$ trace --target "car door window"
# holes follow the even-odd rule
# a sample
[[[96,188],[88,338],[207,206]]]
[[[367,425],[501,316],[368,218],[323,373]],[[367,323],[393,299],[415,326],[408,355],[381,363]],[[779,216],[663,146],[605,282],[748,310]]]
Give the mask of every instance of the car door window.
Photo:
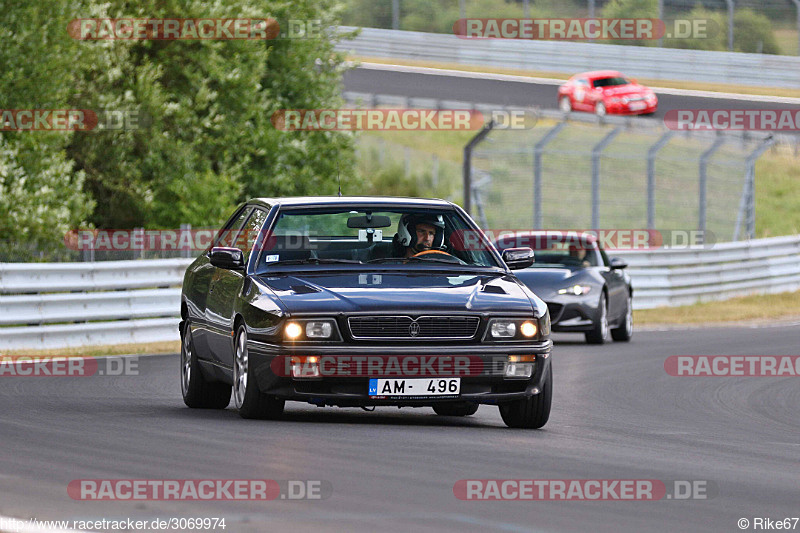
[[[260,231],[264,224],[267,218],[267,212],[261,209],[255,208],[243,228],[239,233],[235,242],[235,247],[242,249],[245,253],[245,263],[249,261],[249,256],[254,246]]]
[[[252,207],[244,207],[242,211],[229,222],[219,233],[214,243],[214,247],[233,247],[240,231],[252,210]]]

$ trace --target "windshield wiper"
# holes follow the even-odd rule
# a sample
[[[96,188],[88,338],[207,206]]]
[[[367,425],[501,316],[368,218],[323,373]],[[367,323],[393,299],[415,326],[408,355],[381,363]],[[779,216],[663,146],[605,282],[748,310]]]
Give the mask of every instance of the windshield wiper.
[[[362,264],[362,262],[358,260],[327,258],[309,258],[305,259],[299,259],[281,260],[267,263],[266,266],[279,265],[289,265],[312,264]]]

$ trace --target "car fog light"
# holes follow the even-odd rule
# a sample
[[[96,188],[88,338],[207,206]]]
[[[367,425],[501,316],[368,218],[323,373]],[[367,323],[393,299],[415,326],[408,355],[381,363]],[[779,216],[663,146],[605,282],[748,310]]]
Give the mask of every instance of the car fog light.
[[[504,375],[505,377],[518,378],[530,378],[533,374],[534,363],[517,363],[509,362],[505,364]]]

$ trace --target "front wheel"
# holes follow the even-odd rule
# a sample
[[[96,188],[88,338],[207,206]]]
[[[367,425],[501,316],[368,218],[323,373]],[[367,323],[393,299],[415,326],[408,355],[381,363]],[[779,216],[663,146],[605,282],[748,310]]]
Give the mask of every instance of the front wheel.
[[[562,112],[567,113],[571,112],[572,110],[572,106],[571,101],[569,96],[563,96],[559,101],[559,107]]]
[[[255,379],[250,379],[252,366],[247,345],[247,333],[244,325],[240,325],[236,333],[235,341],[233,387],[234,401],[241,417],[247,419],[272,419],[279,418],[283,413],[285,401],[261,393]]]
[[[230,404],[231,386],[224,383],[207,381],[200,368],[193,342],[191,330],[188,320],[185,320],[182,337],[181,356],[181,390],[184,403],[191,408],[224,409]]]
[[[551,409],[552,393],[552,366],[551,366],[545,379],[545,382],[539,394],[525,399],[499,405],[500,414],[503,420],[508,427],[514,428],[537,429],[543,427],[548,421]]]
[[[595,114],[599,117],[605,117],[607,113],[607,111],[606,107],[602,101],[598,101],[595,105]]]
[[[450,403],[435,405],[434,404],[433,409],[438,416],[469,416],[475,414],[479,408],[478,404],[469,403],[468,401],[463,403]]]
[[[611,330],[611,335],[614,341],[630,341],[633,333],[632,299],[630,295],[628,295],[626,301],[626,311],[623,323],[618,327]]]
[[[586,342],[590,344],[603,344],[608,338],[609,331],[607,298],[604,292],[601,294],[597,312],[597,317],[592,326],[592,330],[585,333]]]

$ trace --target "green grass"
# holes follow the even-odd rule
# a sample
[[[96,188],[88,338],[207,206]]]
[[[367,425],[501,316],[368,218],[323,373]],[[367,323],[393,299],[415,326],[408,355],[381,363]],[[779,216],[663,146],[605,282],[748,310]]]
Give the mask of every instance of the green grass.
[[[663,324],[684,325],[707,323],[723,323],[757,321],[762,321],[800,317],[800,291],[776,294],[756,295],[735,298],[720,302],[700,303],[688,306],[670,307],[634,311],[634,324],[639,325],[659,325]]]
[[[495,131],[477,149],[473,163],[474,168],[491,172],[492,184],[483,191],[488,225],[494,228],[532,228],[533,168],[532,147],[556,122],[542,119],[533,130],[511,132]],[[611,128],[571,122],[549,145],[542,161],[543,175],[558,177],[546,184],[543,193],[545,227],[591,227],[591,149]],[[646,153],[662,132],[643,130],[623,130],[604,151],[601,166],[601,227],[637,228],[646,226]],[[406,148],[415,160],[411,166],[414,175],[422,176],[429,170],[432,153],[440,159],[440,173],[448,176],[433,188],[429,178],[404,183],[404,195],[451,197],[457,201],[462,197],[460,172],[464,145],[475,132],[362,132],[358,138],[364,154],[370,149],[382,152],[385,165],[404,160]],[[656,228],[661,229],[695,229],[698,223],[698,159],[711,140],[676,135],[658,155],[656,162]],[[800,159],[789,146],[781,145],[765,153],[756,165],[756,231],[758,237],[792,234],[800,230],[800,196],[795,193],[800,176]],[[731,240],[742,190],[746,156],[756,145],[733,140],[722,146],[708,164],[707,227],[719,242]],[[374,192],[379,193],[383,183]]]
[[[777,28],[773,30],[775,35],[776,41],[780,48],[783,55],[789,55],[794,56],[798,55],[798,34],[796,28]]]

